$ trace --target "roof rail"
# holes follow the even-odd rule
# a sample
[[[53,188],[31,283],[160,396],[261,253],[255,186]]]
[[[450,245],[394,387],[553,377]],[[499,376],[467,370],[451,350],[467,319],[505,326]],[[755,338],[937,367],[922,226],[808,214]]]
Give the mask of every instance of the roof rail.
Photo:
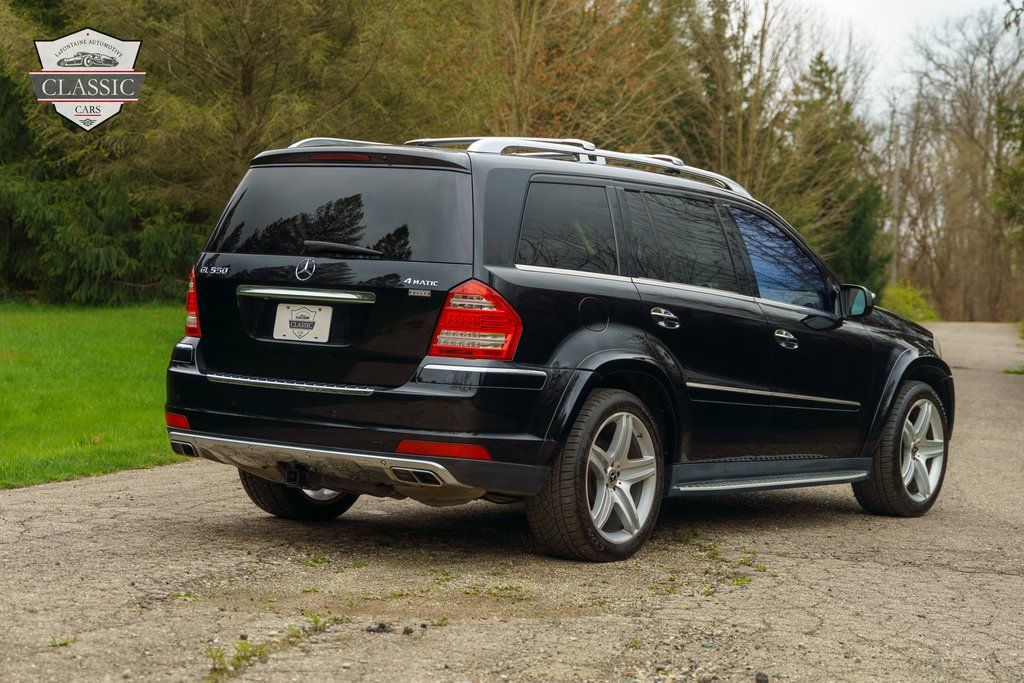
[[[412,140],[405,142],[406,145],[427,146],[442,146],[463,145],[469,146],[481,141],[507,139],[507,138],[479,136],[481,137],[425,138]],[[589,151],[596,149],[596,145],[590,141],[574,138],[554,138],[526,137],[515,139],[527,140],[533,142],[546,142],[576,146]]]
[[[661,154],[636,154],[598,149],[587,141],[534,138],[499,137],[474,137],[470,138],[440,138],[415,140],[405,143],[424,146],[442,146],[454,144],[466,144],[469,152],[503,154],[505,150],[514,148],[532,151],[527,153],[535,156],[537,152],[571,155],[580,163],[604,164],[608,160],[623,162],[629,164],[659,168],[690,176],[696,179],[712,183],[724,189],[746,197],[752,196],[743,186],[729,178],[713,172],[687,165],[677,157]]]
[[[358,140],[344,139],[329,137],[313,137],[297,141],[288,146],[289,148],[319,146],[389,146],[390,143],[384,143]]]
[[[652,158],[670,162],[676,166],[685,166],[685,163],[679,158],[671,155],[665,154],[646,154],[643,156],[648,156]]]

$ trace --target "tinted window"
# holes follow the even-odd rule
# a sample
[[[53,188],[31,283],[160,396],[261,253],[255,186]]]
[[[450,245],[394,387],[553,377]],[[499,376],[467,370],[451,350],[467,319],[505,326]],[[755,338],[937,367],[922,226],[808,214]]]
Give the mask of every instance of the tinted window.
[[[534,183],[529,187],[520,239],[517,262],[521,264],[612,274],[618,273],[614,230],[605,189],[601,187],[539,183]]]
[[[667,272],[666,277],[668,281],[717,289],[737,291],[737,281],[727,242],[714,205],[709,202],[659,194],[647,194],[646,198]]]
[[[826,284],[820,270],[803,249],[777,226],[762,217],[733,207],[731,211],[744,241],[753,269],[761,298],[823,310],[829,309]]]
[[[320,252],[303,246],[305,240],[335,242],[383,251],[381,259],[472,263],[471,188],[468,174],[438,170],[391,168],[345,168],[325,166],[254,168],[245,176],[207,250],[212,251],[261,254],[293,255]],[[331,253],[340,259],[351,256]]]
[[[665,280],[665,272],[663,260],[649,218],[642,194],[638,192],[626,191],[626,211],[630,228],[628,234],[634,266],[634,271],[637,276],[661,280]]]

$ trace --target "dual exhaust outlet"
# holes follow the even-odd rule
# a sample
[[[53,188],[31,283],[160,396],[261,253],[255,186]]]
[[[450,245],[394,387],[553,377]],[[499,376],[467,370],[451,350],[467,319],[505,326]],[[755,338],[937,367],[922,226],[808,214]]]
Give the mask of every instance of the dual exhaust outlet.
[[[435,473],[428,470],[405,467],[390,467],[388,470],[392,478],[404,484],[420,486],[439,487],[443,486],[443,482]],[[170,444],[173,452],[179,455],[191,457],[196,457],[201,455],[193,444],[187,441],[171,440]]]

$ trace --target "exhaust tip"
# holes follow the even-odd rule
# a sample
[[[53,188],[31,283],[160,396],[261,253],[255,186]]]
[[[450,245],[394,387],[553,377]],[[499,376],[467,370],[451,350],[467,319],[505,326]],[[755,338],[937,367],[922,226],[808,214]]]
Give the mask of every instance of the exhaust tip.
[[[414,469],[399,467],[392,467],[390,470],[395,479],[407,484],[439,487],[443,485],[442,481],[432,472],[424,470]]]
[[[196,457],[197,453],[193,445],[188,442],[177,441],[171,440],[171,448],[173,452],[179,455],[190,457]]]

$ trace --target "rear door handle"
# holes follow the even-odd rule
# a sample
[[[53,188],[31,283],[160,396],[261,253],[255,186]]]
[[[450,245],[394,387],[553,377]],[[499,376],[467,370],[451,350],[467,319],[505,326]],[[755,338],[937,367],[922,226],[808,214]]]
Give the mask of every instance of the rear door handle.
[[[650,312],[651,316],[659,326],[669,329],[676,329],[680,327],[680,323],[678,317],[669,310],[661,307],[653,307]]]
[[[777,329],[774,333],[775,341],[782,347],[786,349],[793,350],[797,349],[799,347],[799,343],[796,337],[791,333],[782,329]]]

